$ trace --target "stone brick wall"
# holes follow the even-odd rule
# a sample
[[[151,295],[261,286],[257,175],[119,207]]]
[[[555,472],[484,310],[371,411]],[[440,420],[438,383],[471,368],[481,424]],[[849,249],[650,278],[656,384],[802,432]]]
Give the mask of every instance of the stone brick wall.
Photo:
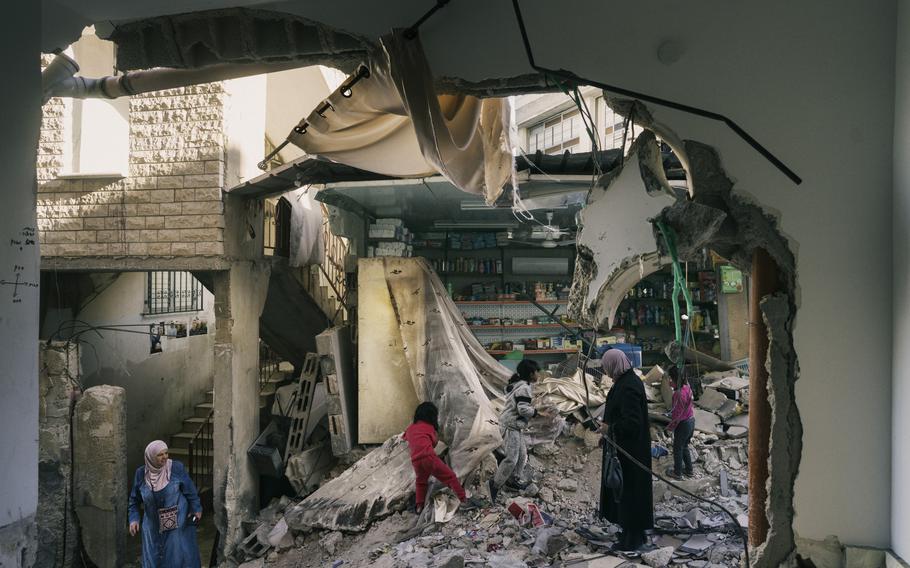
[[[224,222],[222,193],[225,167],[224,92],[220,82],[157,92],[131,97],[129,108],[129,172],[126,178],[60,177],[64,161],[64,129],[70,121],[68,107],[62,99],[52,99],[45,105],[37,159],[38,185],[38,222],[42,257],[169,257],[220,256],[224,254]]]

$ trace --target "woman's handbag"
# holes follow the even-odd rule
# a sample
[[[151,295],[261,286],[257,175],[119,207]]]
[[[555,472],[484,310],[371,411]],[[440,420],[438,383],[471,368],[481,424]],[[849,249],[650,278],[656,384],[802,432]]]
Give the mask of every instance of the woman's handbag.
[[[615,445],[615,437],[611,430],[604,441],[604,453],[602,473],[602,484],[612,492],[613,498],[617,504],[621,501],[623,490],[623,476],[622,467],[618,457],[618,451]]]

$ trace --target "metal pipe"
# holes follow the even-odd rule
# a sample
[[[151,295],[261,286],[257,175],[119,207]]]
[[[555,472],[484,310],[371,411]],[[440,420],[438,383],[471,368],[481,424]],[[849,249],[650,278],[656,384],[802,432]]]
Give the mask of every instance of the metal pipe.
[[[735,367],[729,363],[716,358],[696,350],[692,347],[687,347],[684,349],[678,341],[673,341],[668,343],[664,350],[667,357],[675,363],[680,360],[680,353],[682,350],[682,357],[688,362],[694,363],[711,371],[732,371]]]
[[[65,66],[74,73],[79,68],[75,61],[60,53],[44,71],[55,70],[57,79],[45,87],[44,95],[45,101],[51,97],[90,98],[104,98],[111,99],[155,91],[189,86],[293,69],[309,65],[309,63],[299,60],[263,63],[245,64],[221,63],[194,69],[155,68],[150,70],[132,71],[122,75],[93,78],[71,76],[59,79],[59,70]]]
[[[749,424],[748,444],[749,448],[749,540],[753,547],[763,544],[767,538],[769,527],[766,511],[767,499],[766,485],[769,473],[771,409],[768,394],[768,374],[765,364],[769,347],[768,331],[761,314],[760,305],[762,298],[779,290],[778,265],[764,249],[758,248],[753,253],[752,271],[750,287],[750,344],[749,353],[750,375]]]

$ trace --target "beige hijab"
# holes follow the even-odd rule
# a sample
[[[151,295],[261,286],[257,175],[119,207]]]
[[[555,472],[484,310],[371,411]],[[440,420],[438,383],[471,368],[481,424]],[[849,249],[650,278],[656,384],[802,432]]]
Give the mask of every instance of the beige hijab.
[[[172,466],[172,460],[168,459],[162,468],[157,466],[157,455],[163,450],[168,450],[167,444],[160,440],[155,440],[148,444],[144,452],[145,462],[145,481],[153,491],[159,491],[165,488],[169,484]]]
[[[624,373],[632,368],[631,363],[626,355],[620,349],[608,349],[602,359],[602,364],[604,371],[609,377],[615,381]]]

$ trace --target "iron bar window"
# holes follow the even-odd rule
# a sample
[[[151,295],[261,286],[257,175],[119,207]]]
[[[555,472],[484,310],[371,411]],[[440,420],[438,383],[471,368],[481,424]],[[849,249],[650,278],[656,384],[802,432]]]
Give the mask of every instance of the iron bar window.
[[[151,315],[199,311],[203,309],[203,286],[189,271],[153,271],[147,273],[145,314]]]

